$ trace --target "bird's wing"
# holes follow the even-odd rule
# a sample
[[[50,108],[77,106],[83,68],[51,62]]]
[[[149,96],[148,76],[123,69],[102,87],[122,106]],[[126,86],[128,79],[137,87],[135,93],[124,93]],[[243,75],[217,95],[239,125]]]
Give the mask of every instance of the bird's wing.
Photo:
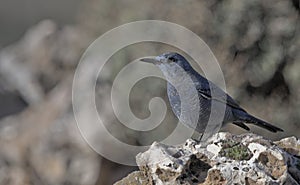
[[[200,94],[202,96],[205,98],[215,100],[224,103],[233,108],[235,108],[244,111],[236,102],[236,101],[225,92],[213,83],[205,79],[205,83],[204,81],[201,81],[201,85],[198,80],[197,80],[195,84],[197,90]],[[213,93],[210,92],[213,91]]]

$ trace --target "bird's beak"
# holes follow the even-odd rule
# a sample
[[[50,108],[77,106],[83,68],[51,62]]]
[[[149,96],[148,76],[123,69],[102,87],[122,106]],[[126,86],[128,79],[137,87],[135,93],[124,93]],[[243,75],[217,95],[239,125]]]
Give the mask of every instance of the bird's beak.
[[[154,64],[158,64],[160,61],[154,58],[143,58],[141,59],[140,60],[140,61]]]

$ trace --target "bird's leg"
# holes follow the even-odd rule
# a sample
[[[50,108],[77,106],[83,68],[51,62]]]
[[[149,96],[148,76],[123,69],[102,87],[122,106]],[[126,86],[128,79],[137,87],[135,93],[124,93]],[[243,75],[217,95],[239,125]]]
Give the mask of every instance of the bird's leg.
[[[204,134],[204,131],[203,134],[202,132],[199,140],[201,143],[202,138]]]
[[[197,131],[197,136],[193,137],[193,139],[199,143],[200,143],[202,138],[204,134],[205,133],[198,133]],[[199,134],[201,134],[200,138],[199,135]]]

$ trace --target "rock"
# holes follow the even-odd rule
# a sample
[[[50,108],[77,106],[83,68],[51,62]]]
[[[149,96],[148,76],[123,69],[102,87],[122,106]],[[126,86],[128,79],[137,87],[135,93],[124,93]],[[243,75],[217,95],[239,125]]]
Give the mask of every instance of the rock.
[[[300,156],[300,140],[295,137],[288,137],[276,142],[275,143],[287,152],[294,155]]]
[[[210,140],[205,143],[199,143],[193,140],[189,139],[182,145],[175,147],[154,142],[146,152],[136,155],[136,160],[139,167],[140,171],[132,173],[115,184],[146,184],[174,184],[199,184],[203,185],[222,184],[257,184],[261,185],[270,184],[287,184],[300,185],[300,160],[298,155],[300,151],[299,144],[299,140],[294,137],[283,139],[275,143],[260,136],[250,133],[239,135],[232,135],[228,133],[216,133]]]
[[[137,184],[146,185],[151,184],[146,177],[142,172],[143,171],[137,171],[130,173],[127,177],[121,180],[114,184],[117,185],[128,185]]]

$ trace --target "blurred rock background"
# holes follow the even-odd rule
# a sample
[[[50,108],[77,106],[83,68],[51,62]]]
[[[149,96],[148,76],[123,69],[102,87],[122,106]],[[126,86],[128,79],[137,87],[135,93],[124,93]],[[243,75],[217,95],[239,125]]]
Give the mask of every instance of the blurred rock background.
[[[80,58],[87,46],[97,37],[115,27],[129,22],[147,19],[155,19],[173,22],[186,27],[200,36],[209,46],[218,60],[225,76],[227,91],[248,111],[284,129],[284,133],[274,134],[252,126],[252,131],[274,140],[293,135],[299,138],[300,114],[300,48],[299,0],[272,0],[260,1],[256,0],[244,1],[237,0],[207,1],[186,0],[147,1],[129,0],[120,1],[88,0],[84,1],[72,0],[54,0],[50,1],[30,0],[21,1],[13,0],[1,0],[0,5],[0,132],[0,184],[111,184],[125,176],[136,168],[117,164],[102,158],[90,148],[80,135],[72,111],[71,93],[73,75]],[[161,140],[174,129],[176,120],[172,112],[168,112],[163,124],[153,131],[146,133],[139,133],[126,128],[119,123],[111,111],[110,90],[114,78],[125,65],[138,57],[153,55],[157,55],[163,52],[176,49],[157,43],[140,43],[125,48],[115,54],[104,68],[96,88],[96,101],[100,114],[108,118],[107,127],[113,135],[124,142],[136,145],[142,145]],[[132,90],[130,101],[132,111],[137,117],[144,118],[149,115],[148,102],[152,97],[160,96],[167,101],[164,81],[153,78],[141,80]],[[234,126],[228,126],[223,129],[235,134],[245,132]]]

